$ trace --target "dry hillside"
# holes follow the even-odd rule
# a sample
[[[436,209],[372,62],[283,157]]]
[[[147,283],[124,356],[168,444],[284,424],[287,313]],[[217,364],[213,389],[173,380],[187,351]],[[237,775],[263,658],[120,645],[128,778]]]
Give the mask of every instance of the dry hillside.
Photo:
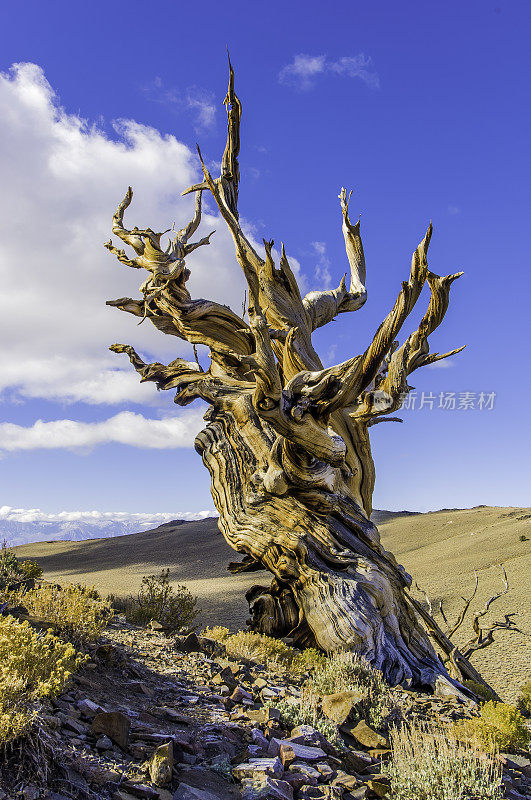
[[[504,697],[514,700],[519,686],[531,676],[531,606],[529,595],[531,568],[531,509],[479,507],[468,510],[445,510],[423,514],[391,514],[379,511],[377,519],[384,543],[435,601],[444,598],[449,618],[455,616],[460,607],[460,596],[474,588],[474,568],[480,576],[479,590],[471,609],[478,610],[489,596],[503,587],[501,571],[497,565],[504,563],[512,591],[493,606],[489,619],[502,619],[505,612],[518,611],[517,624],[527,635],[500,631],[493,646],[476,654],[472,660]],[[172,582],[185,584],[200,597],[204,624],[224,624],[234,629],[244,627],[246,618],[245,590],[254,583],[269,583],[269,575],[265,572],[232,576],[226,570],[227,563],[238,558],[224,541],[213,518],[174,526],[170,524],[150,531],[115,538],[70,542],[62,541],[32,544],[16,548],[17,556],[36,559],[42,566],[47,579],[93,584],[103,593],[126,594],[137,590],[142,576],[169,566]],[[472,633],[465,627],[463,633],[465,640]]]

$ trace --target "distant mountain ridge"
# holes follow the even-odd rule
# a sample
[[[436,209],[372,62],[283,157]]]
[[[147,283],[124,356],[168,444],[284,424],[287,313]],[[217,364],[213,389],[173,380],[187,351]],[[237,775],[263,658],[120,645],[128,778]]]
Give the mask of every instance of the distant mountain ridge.
[[[5,540],[10,547],[39,542],[60,541],[82,541],[90,539],[111,538],[145,531],[174,527],[195,518],[207,519],[213,516],[204,512],[196,515],[183,514],[183,518],[170,519],[160,522],[160,515],[152,515],[131,515],[131,519],[113,519],[112,517],[96,519],[39,519],[35,520],[15,519],[0,519],[0,540]],[[377,525],[397,517],[415,515],[421,512],[374,510],[371,519]]]
[[[156,525],[158,521],[151,519],[141,523],[138,519],[124,520],[103,519],[99,520],[34,521],[0,520],[0,540],[6,540],[8,546],[12,547],[35,542],[58,541],[83,541],[88,539],[105,538],[112,538],[151,529]],[[170,526],[174,527],[183,523],[186,519],[172,519],[162,523],[159,527]]]

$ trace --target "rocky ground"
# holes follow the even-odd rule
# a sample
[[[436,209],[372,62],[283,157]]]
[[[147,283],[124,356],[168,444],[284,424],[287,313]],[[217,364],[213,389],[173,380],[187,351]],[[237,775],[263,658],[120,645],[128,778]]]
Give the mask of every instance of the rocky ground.
[[[161,632],[139,629],[115,618],[85,669],[74,677],[68,691],[45,706],[39,716],[40,735],[55,752],[55,763],[44,789],[36,780],[24,779],[24,755],[19,766],[21,775],[0,791],[0,800],[65,800],[69,798],[117,800],[345,800],[386,797],[392,800],[387,778],[381,774],[382,763],[389,755],[388,740],[363,722],[341,726],[348,748],[339,753],[319,732],[308,726],[284,730],[274,703],[299,694],[302,680],[266,669],[255,662],[228,660],[221,645],[197,637],[169,638]],[[450,698],[440,698],[396,689],[396,704],[409,719],[452,720],[475,713],[473,704]],[[514,800],[531,796],[531,761],[517,755],[504,757],[505,796]],[[330,696],[324,706],[330,718],[340,720],[356,700],[344,693]],[[11,764],[13,777],[18,766]]]

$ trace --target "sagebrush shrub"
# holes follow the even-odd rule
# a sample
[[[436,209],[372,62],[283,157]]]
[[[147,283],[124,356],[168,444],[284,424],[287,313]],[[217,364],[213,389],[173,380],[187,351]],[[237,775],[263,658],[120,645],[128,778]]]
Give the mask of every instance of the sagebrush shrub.
[[[49,631],[45,633],[37,633],[25,622],[21,623],[9,616],[0,617],[0,746],[20,736],[30,726],[35,713],[35,704],[39,699],[55,695],[63,688],[71,674],[85,662],[86,657],[77,653],[71,644],[63,642]]]
[[[511,705],[493,701],[489,701],[481,707],[480,716],[476,718],[461,720],[455,724],[455,733],[458,739],[476,746],[487,752],[492,752],[497,749],[504,751],[512,751],[526,747],[529,742],[530,736],[522,716],[516,707]]]
[[[228,655],[234,658],[243,658],[258,661],[268,667],[285,669],[294,674],[301,674],[327,661],[327,657],[322,653],[314,648],[308,648],[301,651],[286,644],[281,640],[251,631],[239,631],[232,635],[226,627],[216,626],[204,630],[203,635],[225,645]]]
[[[501,781],[502,777],[501,764],[493,757],[486,756],[467,744],[457,742],[443,730],[419,724],[413,724],[391,731],[392,758],[382,765],[382,772],[390,778],[392,800],[460,800],[479,798],[486,800],[497,800],[502,797]]]
[[[58,633],[78,644],[84,644],[95,640],[107,624],[112,613],[109,604],[101,600],[95,599],[92,588],[79,585],[62,586],[43,583],[30,590],[21,589],[16,591],[3,593],[11,604],[24,606],[31,616],[42,618],[51,624]]]
[[[41,578],[43,573],[42,567],[36,562],[28,559],[23,561],[19,564],[21,572],[25,580],[37,580]]]
[[[146,625],[153,621],[159,622],[170,632],[191,632],[197,628],[195,621],[201,612],[197,607],[198,599],[183,585],[172,586],[169,580],[169,569],[161,571],[160,575],[149,575],[143,577],[138,595],[113,600],[116,609],[124,612],[128,622],[141,626]]]

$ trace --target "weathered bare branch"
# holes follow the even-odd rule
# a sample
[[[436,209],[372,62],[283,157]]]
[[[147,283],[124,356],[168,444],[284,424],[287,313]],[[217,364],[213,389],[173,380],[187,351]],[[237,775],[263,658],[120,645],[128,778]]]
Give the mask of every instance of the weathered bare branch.
[[[303,301],[304,307],[310,318],[312,331],[328,323],[339,313],[358,310],[365,302],[367,297],[365,285],[365,279],[366,275],[364,251],[360,234],[360,220],[353,225],[349,219],[348,208],[351,192],[347,199],[347,190],[342,188],[339,195],[343,218],[342,231],[344,236],[347,256],[351,271],[349,288],[346,287],[346,276],[343,276],[338,289],[323,291],[313,291],[306,295]]]

